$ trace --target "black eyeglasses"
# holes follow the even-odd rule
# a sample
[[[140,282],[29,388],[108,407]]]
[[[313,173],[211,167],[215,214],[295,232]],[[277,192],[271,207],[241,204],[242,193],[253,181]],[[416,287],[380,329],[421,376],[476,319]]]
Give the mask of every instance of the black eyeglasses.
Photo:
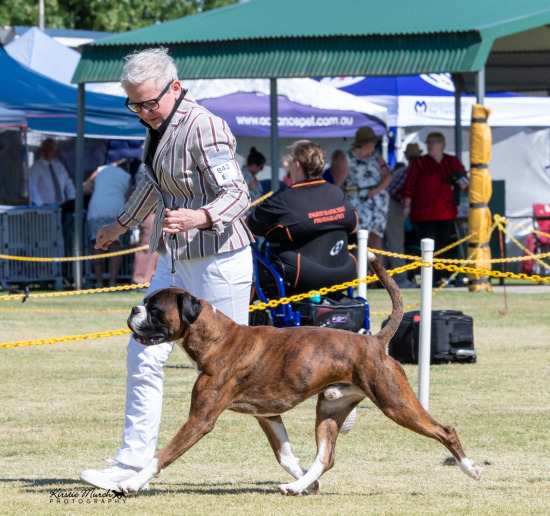
[[[166,93],[173,82],[172,80],[162,91],[155,99],[152,99],[141,102],[136,102],[134,103],[130,102],[128,97],[125,102],[125,106],[131,111],[135,113],[140,113],[144,108],[148,111],[154,111],[159,108],[159,103],[158,103],[165,93]]]

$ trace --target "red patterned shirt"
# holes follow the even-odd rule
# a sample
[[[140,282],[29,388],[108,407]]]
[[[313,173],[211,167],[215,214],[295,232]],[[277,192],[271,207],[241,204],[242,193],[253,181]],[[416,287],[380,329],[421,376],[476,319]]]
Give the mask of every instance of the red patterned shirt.
[[[445,154],[440,164],[429,155],[418,157],[410,163],[406,181],[401,191],[402,198],[412,198],[410,217],[411,222],[446,220],[454,220],[457,215],[457,207],[454,203],[453,190],[450,183],[442,182],[445,178],[449,177],[453,171],[464,170],[463,166],[457,157]]]

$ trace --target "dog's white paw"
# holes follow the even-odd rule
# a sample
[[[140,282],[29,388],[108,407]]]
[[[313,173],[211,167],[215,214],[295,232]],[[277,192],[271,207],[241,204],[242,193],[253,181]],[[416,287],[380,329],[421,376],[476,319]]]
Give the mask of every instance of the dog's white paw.
[[[297,490],[296,491],[292,484],[283,484],[278,487],[279,492],[283,495],[290,496],[298,496],[300,495],[302,491],[301,490]]]
[[[143,483],[139,477],[139,475],[136,475],[123,482],[118,483],[117,485],[120,491],[126,494],[133,493],[137,493],[147,482]]]
[[[118,484],[118,488],[124,493],[135,493],[142,489],[147,489],[148,483],[153,477],[157,477],[163,472],[158,470],[158,462],[156,458],[153,458],[147,466],[135,475],[124,481]]]
[[[476,480],[480,480],[482,471],[480,467],[477,466],[474,462],[467,458],[465,458],[460,461],[457,461],[460,468],[463,472],[472,478]]]
[[[301,495],[304,489],[301,484],[299,479],[299,481],[288,484],[283,484],[278,487],[279,491],[282,495],[289,496],[297,496]],[[307,487],[307,491],[311,494],[318,494],[321,484],[319,480],[317,480],[311,484]]]

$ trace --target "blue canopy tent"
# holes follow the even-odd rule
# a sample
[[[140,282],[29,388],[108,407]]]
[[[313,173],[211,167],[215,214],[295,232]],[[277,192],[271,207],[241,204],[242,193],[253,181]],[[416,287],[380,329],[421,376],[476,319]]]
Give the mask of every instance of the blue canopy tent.
[[[13,127],[26,127],[27,123],[25,113],[19,110],[8,109],[0,106],[0,128]]]
[[[71,82],[72,77],[81,57],[79,52],[59,42],[47,33],[56,29],[47,29],[43,31],[36,27],[30,27],[18,38],[11,41],[4,46],[5,51],[20,64],[54,81],[76,88]],[[123,94],[122,88],[116,83],[91,83],[86,85],[86,91],[90,91],[119,96]],[[110,33],[94,33],[89,35],[96,38],[105,37]],[[79,33],[85,31],[73,31]]]
[[[64,84],[71,85],[71,79],[75,69],[80,59],[80,53],[60,43],[36,27],[32,27],[18,38],[11,41],[5,45],[4,49],[12,58],[36,72],[51,79]]]
[[[36,73],[20,64],[9,56],[4,50],[0,48],[0,65],[6,79],[0,83],[0,108],[19,110],[25,113],[29,129],[51,134],[66,135],[77,135],[77,91],[75,87],[67,86]],[[120,97],[90,92],[86,96],[84,136],[92,138],[96,137],[110,139],[144,139],[145,130],[135,115],[128,111]]]

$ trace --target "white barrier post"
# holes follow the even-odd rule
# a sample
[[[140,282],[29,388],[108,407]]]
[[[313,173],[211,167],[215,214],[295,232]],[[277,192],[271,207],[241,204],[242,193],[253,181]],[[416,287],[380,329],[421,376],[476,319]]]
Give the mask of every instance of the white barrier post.
[[[421,272],[421,302],[420,309],[419,346],[418,395],[418,399],[425,410],[428,410],[429,404],[429,392],[431,349],[432,289],[434,240],[430,239],[421,239],[421,249],[422,263],[427,262],[432,265],[428,267],[422,267]]]
[[[367,254],[368,232],[369,231],[361,229],[357,231],[358,259],[358,279],[361,280],[367,276],[368,266]],[[357,296],[367,300],[367,284],[363,282],[360,282],[357,288]]]

